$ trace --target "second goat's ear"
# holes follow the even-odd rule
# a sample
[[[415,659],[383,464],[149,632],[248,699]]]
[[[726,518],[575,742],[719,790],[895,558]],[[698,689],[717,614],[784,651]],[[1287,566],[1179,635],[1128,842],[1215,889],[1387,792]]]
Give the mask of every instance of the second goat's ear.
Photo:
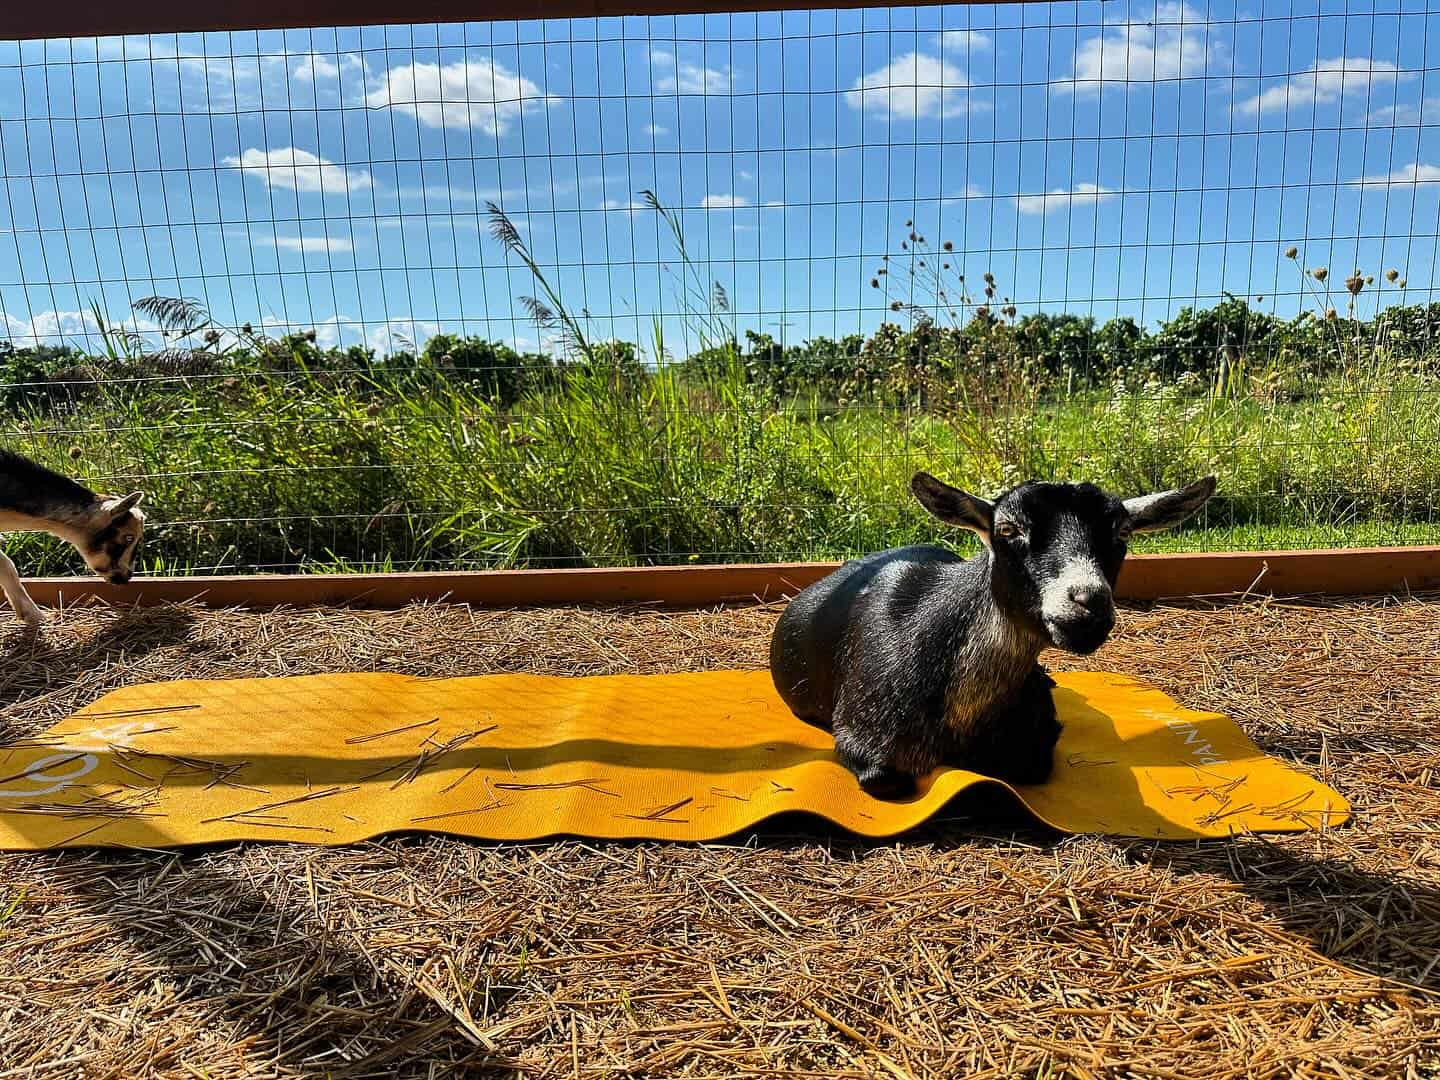
[[[106,503],[104,507],[113,520],[117,520],[140,504],[143,499],[143,492],[136,491],[118,499]]]
[[[911,491],[923,507],[934,517],[949,524],[972,531],[988,542],[994,524],[994,507],[990,502],[944,483],[926,472],[918,472],[911,480]]]

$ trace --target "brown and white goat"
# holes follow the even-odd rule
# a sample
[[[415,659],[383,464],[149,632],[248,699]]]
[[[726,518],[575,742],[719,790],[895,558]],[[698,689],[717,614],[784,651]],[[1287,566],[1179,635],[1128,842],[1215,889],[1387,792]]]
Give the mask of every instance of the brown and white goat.
[[[144,526],[144,513],[137,508],[144,495],[138,491],[122,497],[99,495],[80,484],[11,451],[0,449],[0,532],[39,531],[60,537],[78,550],[91,570],[116,585],[129,582]],[[32,629],[43,622],[42,612],[25,590],[13,561],[0,551],[0,587],[16,612]]]

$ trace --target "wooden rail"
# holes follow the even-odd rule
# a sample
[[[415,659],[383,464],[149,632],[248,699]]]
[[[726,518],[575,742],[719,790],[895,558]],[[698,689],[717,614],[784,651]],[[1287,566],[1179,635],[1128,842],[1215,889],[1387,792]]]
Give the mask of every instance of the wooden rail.
[[[97,600],[117,605],[195,602],[208,606],[261,608],[331,605],[394,609],[416,601],[444,601],[496,608],[638,603],[685,607],[784,599],[836,568],[834,562],[700,566],[330,575],[256,575],[208,577],[139,577],[126,586],[113,586],[92,577],[33,579],[26,584],[36,602],[53,607]],[[1125,562],[1117,591],[1120,598],[1140,601],[1174,597],[1250,593],[1280,595],[1317,593],[1351,595],[1440,589],[1440,546],[1309,551],[1136,555]]]
[[[0,40],[105,36],[109,35],[342,26],[731,13],[812,9],[818,6],[848,9],[891,6],[871,0],[827,0],[822,4],[792,0],[725,0],[724,4],[697,0],[552,0],[542,3],[527,3],[522,0],[411,0],[403,5],[389,0],[231,0],[201,5],[189,0],[140,0],[129,5],[108,0],[77,0],[53,6],[15,0],[0,0]],[[957,0],[908,0],[912,4],[928,6]],[[1021,0],[998,0],[1007,4]]]

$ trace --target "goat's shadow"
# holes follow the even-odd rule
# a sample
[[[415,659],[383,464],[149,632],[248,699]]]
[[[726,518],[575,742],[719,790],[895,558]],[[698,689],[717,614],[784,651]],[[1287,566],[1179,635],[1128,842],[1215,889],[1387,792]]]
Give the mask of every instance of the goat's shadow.
[[[1179,842],[1110,837],[1128,863],[1168,876],[1203,875],[1231,883],[1261,906],[1290,938],[1302,941],[1327,961],[1360,976],[1374,976],[1440,996],[1440,887],[1396,873],[1372,872],[1336,857],[1306,855],[1272,837],[1247,837]],[[1017,799],[997,786],[979,785],[958,794],[935,816],[900,837],[870,839],[844,833],[817,818],[800,813],[772,816],[744,834],[763,845],[823,844],[833,856],[846,857],[895,848],[896,843],[933,844],[946,849],[968,849],[984,843],[1015,843],[1052,852],[1071,839],[1034,818]],[[1198,907],[1192,913],[1203,920],[1215,913]],[[1348,922],[1337,918],[1336,909],[1344,903]],[[1235,912],[1239,921],[1251,922],[1250,913]],[[1363,819],[1342,828],[1364,828]],[[1165,910],[1167,922],[1178,912]],[[1141,910],[1150,901],[1136,899]]]
[[[132,661],[163,647],[188,640],[193,632],[196,616],[187,608],[165,605],[153,607],[121,609],[95,632],[67,645],[58,646],[53,643],[53,630],[43,627],[35,629],[20,624],[0,640],[0,710],[53,690],[57,683],[82,675],[121,655]]]
[[[258,1056],[306,1070],[321,1061],[324,1076],[394,1076],[421,1059],[481,1075],[511,1073],[516,1062],[480,1047],[460,1026],[394,972],[377,974],[368,954],[341,941],[309,906],[267,898],[251,877],[220,866],[225,851],[237,846],[174,852],[115,850],[15,856],[51,860],[57,869],[77,859],[99,864],[95,873],[66,873],[57,881],[146,958],[137,968],[168,971],[181,999],[213,1000],[216,990],[193,984],[193,972],[230,962],[233,990],[222,998],[223,1019],[259,1041]],[[37,698],[122,656],[129,662],[191,639],[197,616],[182,606],[124,608],[78,640],[57,644],[53,622],[37,631],[18,626],[0,639],[0,709]],[[149,895],[163,878],[166,895],[192,894],[195,904],[226,921],[205,924],[205,939],[221,946],[221,953],[208,960],[186,953],[187,945],[203,948],[184,915],[168,903],[138,905],[137,898]],[[516,975],[511,988],[492,991],[490,1000],[498,1010],[518,990],[523,977]],[[256,971],[296,973],[288,978],[262,982]],[[366,1002],[363,1012],[342,1007],[357,1000]],[[430,1075],[428,1064],[415,1066],[418,1075]],[[0,745],[9,739],[0,720]],[[434,842],[419,838],[398,844]]]
[[[348,1062],[326,1070],[333,1076],[400,1075],[423,1060],[492,1075],[513,1069],[516,1063],[500,1051],[480,1046],[459,1021],[429,1001],[399,967],[381,974],[373,949],[347,943],[328,929],[320,910],[300,901],[301,888],[280,886],[281,897],[265,896],[251,874],[227,868],[225,859],[239,844],[183,852],[107,851],[78,856],[99,863],[101,873],[65,875],[67,884],[155,967],[168,969],[181,994],[214,1003],[215,983],[192,985],[188,976],[200,962],[186,956],[185,944],[194,940],[187,898],[217,917],[203,928],[215,963],[230,963],[227,979],[235,988],[219,997],[225,1018],[256,1039],[255,1049],[268,1064],[307,1068],[313,1061]],[[1423,882],[1361,870],[1336,859],[1308,857],[1284,846],[1254,838],[1193,844],[1117,841],[1129,861],[1168,874],[1203,874],[1235,882],[1287,931],[1339,967],[1440,992],[1440,973],[1403,945],[1433,935],[1440,916],[1440,890]],[[1015,840],[1040,848],[1056,848],[1065,838],[1037,823],[1006,792],[981,786],[953,799],[942,813],[898,840],[958,849]],[[792,813],[769,819],[731,839],[780,849],[823,844],[832,858],[860,857],[894,848],[897,838],[871,840],[845,833],[810,815]],[[406,834],[365,845],[373,862],[402,866],[433,845],[475,847],[483,853],[511,850],[512,844]],[[507,1003],[530,979],[522,965],[501,970],[487,997],[483,1027],[504,1019]],[[1339,896],[1372,930],[1360,936],[1326,916]],[[174,903],[137,905],[163,878]],[[484,879],[460,875],[450,889],[471,887],[488,896]],[[300,972],[277,983],[252,972]],[[616,849],[656,843],[638,840],[606,842]],[[79,853],[38,857],[69,860]],[[355,999],[365,1003],[363,1010],[346,1007]],[[460,950],[477,942],[455,941]]]
[[[247,1059],[261,1072],[282,1066],[329,1077],[432,1076],[434,1065],[466,1075],[518,1075],[518,1061],[491,1047],[481,1046],[461,1022],[435,1004],[382,948],[349,945],[323,915],[323,895],[314,908],[299,901],[292,881],[275,882],[288,901],[265,896],[253,876],[220,865],[236,845],[217,845],[214,849],[179,853],[111,850],[93,853],[99,873],[66,875],[67,884],[78,897],[145,958],[138,968],[167,971],[179,998],[219,1005],[218,1021],[234,1025],[231,1043],[248,1043]],[[532,976],[521,963],[485,974],[485,1025],[492,1022]],[[402,863],[412,848],[436,841],[419,836],[395,840],[376,850],[376,859]],[[202,938],[183,909],[189,900],[215,918],[205,921]],[[138,899],[152,895],[162,879],[169,902],[162,906]],[[186,955],[187,946],[205,950],[205,957]],[[197,969],[211,977],[200,983],[192,977]],[[472,1000],[472,1014],[483,1012]],[[426,969],[429,956],[415,966]]]
[[[500,1072],[514,1067],[502,1053],[478,1045],[460,1022],[431,1003],[397,967],[382,978],[371,950],[328,932],[323,914],[283,886],[267,896],[248,873],[224,865],[235,844],[214,851],[105,853],[77,856],[98,862],[101,873],[66,875],[66,886],[155,966],[170,971],[182,997],[215,1003],[237,1030],[257,1039],[254,1052],[272,1064],[309,1069],[312,1062],[348,1061],[331,1075],[403,1075],[423,1059],[462,1070]],[[1434,941],[1440,921],[1440,889],[1421,881],[1362,869],[1336,858],[1306,856],[1290,844],[1248,839],[1176,844],[1137,840],[1113,841],[1130,861],[1169,875],[1200,874],[1235,883],[1290,936],[1301,938],[1323,958],[1358,975],[1377,976],[1440,992],[1440,971],[1412,943]],[[1042,848],[1056,848],[1064,838],[1034,821],[1017,801],[999,789],[983,785],[960,795],[930,821],[900,838],[866,840],[803,814],[773,817],[731,839],[780,848],[824,844],[833,855],[860,857],[905,843],[960,849],[1011,836]],[[58,651],[31,642],[26,658],[62,670],[79,671],[120,650],[130,656],[186,638],[193,617],[182,609],[152,609],[125,614],[86,641]],[[232,990],[190,980],[197,962],[184,952],[194,937],[184,898],[189,895],[223,921],[206,922],[203,933],[218,945]],[[367,846],[376,859],[401,865],[432,845],[502,853],[515,845],[448,838],[393,836]],[[505,1016],[507,1000],[522,989],[528,976],[517,969],[499,980],[509,985],[490,994],[487,1025]],[[161,879],[176,902],[137,908],[135,898],[151,896]],[[1330,914],[1339,898],[1362,925],[1339,925]],[[1269,747],[1282,760],[1305,760],[1309,746]],[[279,982],[255,972],[302,972]],[[617,849],[655,841],[611,841]],[[466,879],[482,894],[484,879]],[[39,857],[72,860],[75,853]],[[359,999],[363,1011],[343,1007]]]

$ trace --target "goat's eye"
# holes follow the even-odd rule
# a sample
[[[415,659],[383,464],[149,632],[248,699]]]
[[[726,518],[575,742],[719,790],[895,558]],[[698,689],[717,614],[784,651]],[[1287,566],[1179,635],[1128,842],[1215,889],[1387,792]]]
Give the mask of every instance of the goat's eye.
[[[133,534],[127,534],[122,537],[122,543],[127,546],[133,542],[135,538]]]
[[[994,530],[996,535],[1003,539],[1011,540],[1019,538],[1022,534],[1020,528],[1012,522],[1002,522],[997,525]]]

